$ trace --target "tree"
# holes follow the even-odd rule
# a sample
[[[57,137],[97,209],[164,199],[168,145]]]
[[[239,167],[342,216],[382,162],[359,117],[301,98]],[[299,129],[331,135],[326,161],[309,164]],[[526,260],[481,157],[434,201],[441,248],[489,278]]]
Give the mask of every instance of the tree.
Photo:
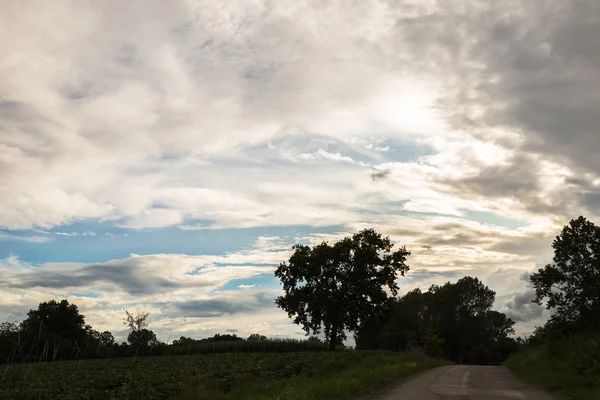
[[[70,304],[66,299],[59,302],[52,300],[51,301],[39,303],[38,309],[29,311],[27,319],[23,323],[24,330],[32,332],[42,331],[55,334],[64,338],[76,340],[80,340],[85,336],[86,330],[84,315],[80,314],[78,308],[75,304]]]
[[[134,314],[125,309],[126,317],[123,322],[124,325],[128,326],[131,331],[137,331],[141,330],[149,325],[148,318],[150,314],[147,312],[139,311]]]
[[[437,358],[441,358],[443,354],[444,339],[440,338],[438,332],[433,329],[429,329],[425,332],[424,339],[424,349],[426,354],[430,357]]]
[[[481,342],[481,336],[485,323],[484,317],[486,312],[491,309],[495,299],[495,292],[483,284],[479,279],[467,276],[454,283],[447,283],[442,286],[432,286],[429,290],[430,298],[427,308],[430,320],[430,326],[438,331],[445,341],[446,356],[460,363],[465,362],[467,355],[476,344]]]
[[[52,299],[51,301],[39,303],[38,308],[30,310],[22,324],[23,342],[23,348],[28,350],[26,357],[44,360],[71,359],[80,357],[88,342],[88,330],[85,323],[84,316],[79,311],[75,304],[71,304],[66,300],[57,301]]]
[[[17,323],[11,322],[2,322],[0,325],[0,363],[9,363],[17,361],[16,357],[20,352],[20,327]]]
[[[559,323],[569,325],[579,324],[584,328],[597,328],[600,322],[600,228],[582,216],[576,220],[572,220],[553,241],[554,254],[553,263],[547,265],[531,275],[530,279],[535,289],[535,297],[534,302],[541,305],[546,299],[546,307],[554,311],[552,319]]]
[[[257,334],[251,334],[247,339],[247,341],[266,341],[267,339],[267,337],[263,335]]]
[[[345,330],[356,331],[364,323],[378,317],[382,318],[392,305],[392,299],[386,289],[395,297],[398,290],[397,279],[399,274],[403,276],[409,269],[405,262],[410,253],[403,247],[393,253],[391,240],[372,229],[366,229],[330,245],[326,242],[312,247],[298,244],[293,247],[294,252],[287,263],[281,263],[274,275],[281,280],[285,294],[276,299],[276,304],[288,313],[295,323],[301,325],[307,335],[311,333],[318,334],[323,331],[331,350],[335,350],[336,343],[346,338]]]
[[[374,321],[361,328],[354,337],[358,349],[370,349],[405,350],[411,347],[423,347],[428,355],[441,356],[459,362],[472,362],[486,364],[499,364],[516,348],[516,342],[508,337],[514,333],[514,322],[504,314],[491,310],[496,294],[476,278],[465,277],[454,283],[447,283],[441,286],[434,285],[426,292],[416,289],[395,300],[390,313],[383,322]]]
[[[101,345],[104,346],[113,346],[115,343],[115,339],[113,335],[110,331],[103,331],[99,336],[99,340]]]
[[[155,333],[143,327],[142,329],[131,331],[128,336],[127,340],[132,346],[138,350],[156,345],[158,342]]]
[[[134,314],[129,312],[129,311],[125,309],[126,317],[122,323],[130,328],[130,332],[127,338],[128,341],[135,350],[136,354],[143,355],[147,353],[149,348],[158,345],[159,343],[154,332],[146,328],[149,324],[148,318],[150,314],[148,312],[140,311]]]
[[[197,340],[188,337],[182,336],[178,339],[175,339],[172,344],[175,346],[190,346],[198,342]]]
[[[484,338],[488,338],[492,341],[497,342],[506,338],[515,333],[514,326],[515,322],[504,314],[494,310],[490,310],[485,313],[483,334]]]

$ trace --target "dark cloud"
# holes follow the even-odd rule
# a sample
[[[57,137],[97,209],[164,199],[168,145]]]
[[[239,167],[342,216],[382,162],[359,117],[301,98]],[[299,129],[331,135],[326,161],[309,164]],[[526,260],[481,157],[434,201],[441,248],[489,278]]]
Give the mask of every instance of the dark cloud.
[[[126,260],[113,261],[102,264],[91,264],[80,267],[75,267],[71,270],[54,270],[44,267],[38,267],[34,275],[31,271],[11,274],[6,274],[0,278],[0,285],[24,289],[38,287],[60,289],[75,287],[84,287],[100,283],[111,284],[131,294],[149,294],[178,288],[190,284],[171,280],[154,275],[148,270],[144,268],[141,262],[135,259],[124,259]],[[203,287],[203,282],[193,282],[194,286]]]
[[[557,216],[566,215],[577,203],[577,199],[574,193],[567,188],[560,188],[554,191],[552,196],[539,196],[543,189],[540,161],[537,156],[517,152],[505,165],[485,167],[481,168],[477,173],[467,178],[455,179],[447,179],[440,181],[449,188],[451,192],[461,196],[475,199],[494,198],[510,198],[519,201],[527,211],[537,214],[548,214]]]
[[[492,244],[488,248],[489,250],[526,256],[534,254],[538,257],[549,257],[552,253],[551,243],[557,232],[550,230],[546,232],[542,232],[530,233],[526,235],[518,237],[510,236],[504,238]]]
[[[494,235],[482,236],[481,233],[465,231],[459,232],[450,232],[444,235],[430,235],[420,238],[419,240],[427,245],[450,246],[457,246],[461,247],[470,246],[483,246],[493,240]]]
[[[275,297],[272,295],[263,292],[254,294],[251,298],[237,299],[227,299],[223,298],[219,299],[195,300],[184,302],[165,304],[160,305],[169,310],[169,315],[186,317],[201,318],[220,317],[224,315],[230,315],[262,311],[267,308],[275,307]]]
[[[504,302],[504,311],[507,316],[517,322],[527,322],[541,317],[544,310],[542,306],[533,303],[533,299],[535,298],[535,292],[533,289],[529,289],[524,292],[516,293],[508,300]]]
[[[385,179],[390,175],[391,171],[390,169],[381,169],[373,168],[369,173],[370,176],[373,181],[383,180]]]
[[[600,2],[593,0],[568,2],[561,0],[542,0],[534,2],[511,0],[500,2],[469,2],[458,8],[455,2],[437,2],[437,9],[415,6],[417,10],[397,20],[395,33],[399,44],[399,61],[417,65],[437,76],[444,76],[446,94],[439,99],[440,110],[446,113],[450,122],[461,130],[466,129],[482,140],[495,142],[516,153],[508,164],[500,167],[484,168],[480,174],[458,182],[450,182],[459,192],[464,191],[470,197],[513,197],[523,202],[527,210],[542,214],[567,215],[581,204],[594,213],[600,198],[596,193],[573,193],[572,188],[559,189],[548,199],[539,198],[543,161],[552,161],[568,166],[577,173],[600,171],[600,94]],[[490,128],[500,128],[519,137],[495,136]],[[407,44],[412,51],[404,54],[400,51]]]

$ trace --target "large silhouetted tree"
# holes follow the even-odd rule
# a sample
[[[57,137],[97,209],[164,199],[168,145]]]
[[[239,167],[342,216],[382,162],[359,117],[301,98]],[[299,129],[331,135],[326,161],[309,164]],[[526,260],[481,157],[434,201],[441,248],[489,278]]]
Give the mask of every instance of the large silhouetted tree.
[[[39,330],[53,333],[65,338],[70,338],[77,339],[85,336],[85,324],[84,315],[80,314],[78,308],[75,304],[71,304],[66,300],[62,300],[58,303],[55,299],[50,301],[40,303],[37,309],[29,311],[28,316],[23,322],[23,329],[34,332]]]
[[[371,229],[366,229],[350,237],[347,237],[331,245],[325,242],[312,247],[298,244],[293,247],[294,252],[287,263],[281,263],[274,275],[281,280],[285,294],[276,299],[277,305],[288,313],[295,323],[301,325],[307,334],[318,334],[323,331],[331,349],[335,350],[336,344],[345,338],[345,330],[356,331],[364,323],[385,314],[393,302],[389,294],[396,295],[398,288],[396,281],[399,275],[404,275],[409,268],[405,261],[410,254],[404,247],[392,252],[392,241]]]
[[[86,348],[89,337],[84,318],[75,304],[71,304],[66,300],[57,301],[52,299],[51,301],[39,303],[38,308],[30,310],[22,324],[24,348],[29,349],[30,357],[35,357],[39,359],[57,359],[78,358]]]
[[[600,325],[600,228],[585,218],[580,216],[577,220],[572,220],[555,239],[552,245],[554,252],[553,262],[540,269],[530,277],[536,293],[535,301],[541,305],[545,300],[547,308],[554,311],[552,319],[557,322],[569,325],[579,324],[583,329],[596,328]]]

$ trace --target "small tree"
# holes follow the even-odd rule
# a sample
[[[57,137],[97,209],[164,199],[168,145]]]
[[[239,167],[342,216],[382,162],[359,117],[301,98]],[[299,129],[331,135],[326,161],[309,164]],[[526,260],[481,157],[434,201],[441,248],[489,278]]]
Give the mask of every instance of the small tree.
[[[530,279],[535,289],[536,297],[534,301],[539,305],[546,299],[546,307],[554,311],[553,318],[556,322],[569,325],[577,323],[586,328],[596,328],[600,322],[600,228],[582,216],[576,220],[572,220],[555,239],[552,245],[554,252],[553,263],[548,265],[531,275]]]
[[[331,350],[335,350],[336,344],[346,338],[345,330],[356,331],[362,324],[376,316],[382,316],[390,308],[392,299],[387,292],[395,296],[398,290],[396,279],[410,269],[405,262],[410,253],[403,247],[393,253],[391,240],[372,229],[366,229],[350,237],[347,237],[330,246],[326,241],[313,247],[298,244],[293,247],[294,252],[287,263],[281,263],[274,275],[281,280],[285,294],[276,299],[276,304],[288,313],[295,323],[301,325],[307,334],[318,334],[323,330]]]
[[[135,348],[137,353],[143,353],[146,348],[157,345],[158,343],[155,333],[150,330],[146,329],[149,323],[148,318],[150,314],[147,312],[138,312],[134,314],[129,312],[128,310],[125,310],[126,316],[123,323],[130,328],[130,332],[127,339],[133,348]]]
[[[439,334],[436,330],[432,329],[428,329],[425,333],[424,340],[424,346],[425,354],[430,357],[435,358],[441,358],[443,354],[444,350],[444,344],[445,340],[439,336]]]

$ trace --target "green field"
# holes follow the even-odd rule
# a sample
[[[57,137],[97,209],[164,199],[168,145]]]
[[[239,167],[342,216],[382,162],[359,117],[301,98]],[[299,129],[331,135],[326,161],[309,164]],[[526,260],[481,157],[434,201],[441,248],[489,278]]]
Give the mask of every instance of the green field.
[[[320,352],[265,354],[223,354],[92,360],[4,365],[0,367],[0,399],[160,399],[169,398],[192,399],[281,399],[345,399],[368,394],[381,387],[395,382],[404,377],[444,363],[439,361],[411,355],[387,352],[340,351],[336,353]]]

